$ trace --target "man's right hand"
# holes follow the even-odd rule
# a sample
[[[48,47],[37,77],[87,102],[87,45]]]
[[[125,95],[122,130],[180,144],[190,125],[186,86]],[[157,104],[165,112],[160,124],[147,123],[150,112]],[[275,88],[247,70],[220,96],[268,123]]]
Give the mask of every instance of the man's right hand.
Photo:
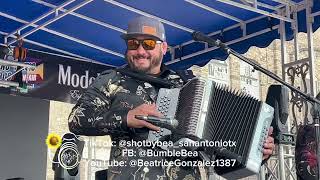
[[[127,115],[127,126],[131,128],[141,128],[145,127],[150,129],[152,130],[159,131],[160,129],[160,128],[146,121],[137,119],[136,120],[135,115],[141,115],[150,116],[163,117],[163,116],[157,109],[155,104],[147,105],[149,104],[143,104],[129,111]]]

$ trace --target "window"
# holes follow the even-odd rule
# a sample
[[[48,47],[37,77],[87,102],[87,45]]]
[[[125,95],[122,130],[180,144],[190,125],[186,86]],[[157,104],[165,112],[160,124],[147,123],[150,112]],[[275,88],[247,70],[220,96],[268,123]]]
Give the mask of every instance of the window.
[[[208,74],[209,78],[210,78],[218,82],[220,81],[221,82],[225,84],[229,84],[229,79],[228,64],[225,62],[215,61],[208,64]]]
[[[260,97],[260,86],[259,75],[258,71],[252,71],[254,70],[252,66],[244,62],[241,62],[240,65],[240,88],[247,93],[259,99]]]

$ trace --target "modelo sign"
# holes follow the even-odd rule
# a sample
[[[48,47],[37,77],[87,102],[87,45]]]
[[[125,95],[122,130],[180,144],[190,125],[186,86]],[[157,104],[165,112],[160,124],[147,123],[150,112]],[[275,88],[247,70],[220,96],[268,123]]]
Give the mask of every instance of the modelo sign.
[[[80,75],[72,72],[72,67],[70,66],[65,66],[61,64],[59,64],[58,83],[59,84],[65,85],[67,86],[71,86],[75,88],[81,88],[86,89],[95,79],[95,77],[91,76],[90,78],[89,74],[89,70],[85,70],[84,74]],[[97,73],[97,77],[99,74],[101,73]]]

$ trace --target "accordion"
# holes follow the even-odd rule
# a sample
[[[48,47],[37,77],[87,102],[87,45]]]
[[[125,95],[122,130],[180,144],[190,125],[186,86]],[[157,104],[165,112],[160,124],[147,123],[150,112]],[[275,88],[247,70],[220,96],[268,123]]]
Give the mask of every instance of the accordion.
[[[231,167],[215,167],[215,172],[220,175],[228,179],[236,179],[245,177],[259,173],[262,160],[262,156],[263,144],[267,136],[273,117],[274,109],[270,106],[243,92],[232,90],[224,85],[220,85],[213,81],[200,78],[194,78],[181,88],[169,89],[160,89],[157,98],[157,106],[159,111],[166,117],[178,120],[178,124],[177,129],[184,134],[191,135],[210,142],[223,141],[227,142],[230,141],[236,142],[236,146],[223,147],[223,153],[215,152],[209,149],[207,153],[210,157],[214,152],[216,159],[236,159],[235,165]],[[171,131],[167,129],[158,133],[154,132],[149,134],[149,138],[158,138],[162,135],[170,134]]]

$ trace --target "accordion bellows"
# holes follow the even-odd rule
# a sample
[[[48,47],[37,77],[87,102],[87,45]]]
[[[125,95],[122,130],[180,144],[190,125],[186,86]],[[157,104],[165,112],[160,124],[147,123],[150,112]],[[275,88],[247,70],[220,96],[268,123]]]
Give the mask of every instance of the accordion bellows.
[[[225,85],[221,85],[210,80],[199,78],[194,78],[178,91],[175,89],[170,92],[170,89],[160,89],[158,99],[165,97],[172,97],[170,103],[167,104],[171,112],[167,112],[165,116],[177,119],[179,123],[177,128],[183,133],[196,136],[202,139],[210,141],[234,141],[237,146],[224,147],[219,149],[219,147],[207,148],[207,154],[211,155],[215,154],[217,159],[237,159],[236,164],[232,167],[215,167],[216,173],[228,179],[236,179],[245,177],[259,173],[262,160],[262,148],[268,132],[273,116],[273,108],[246,93],[232,90]]]

